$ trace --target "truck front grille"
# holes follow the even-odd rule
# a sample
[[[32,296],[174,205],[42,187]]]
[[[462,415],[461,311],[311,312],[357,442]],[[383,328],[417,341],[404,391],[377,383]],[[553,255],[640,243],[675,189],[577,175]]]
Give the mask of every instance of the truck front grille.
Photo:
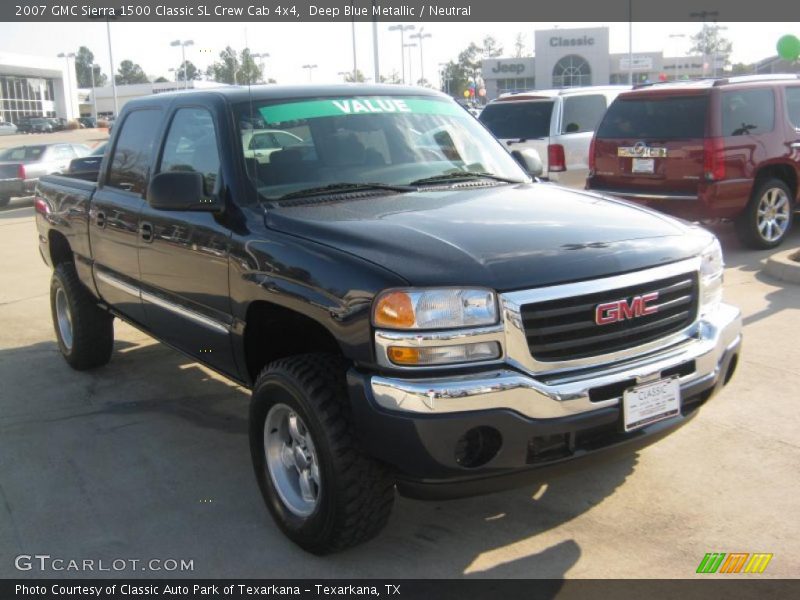
[[[534,360],[545,362],[568,361],[616,352],[639,346],[684,329],[695,320],[697,312],[698,288],[696,273],[686,273],[659,280],[580,296],[521,305],[521,315],[529,348]],[[657,292],[658,297],[647,304],[659,308],[655,313],[633,316],[628,312],[627,317],[615,322],[601,325],[596,324],[596,312],[598,305],[625,301],[629,311],[634,305],[633,298]]]

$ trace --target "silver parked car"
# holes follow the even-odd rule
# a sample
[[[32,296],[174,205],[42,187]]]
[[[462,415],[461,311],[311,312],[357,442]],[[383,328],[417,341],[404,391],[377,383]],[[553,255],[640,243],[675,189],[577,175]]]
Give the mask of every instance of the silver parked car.
[[[496,137],[508,145],[510,151],[531,148],[538,152],[543,163],[544,177],[566,186],[583,189],[588,172],[589,149],[594,132],[609,105],[619,93],[630,88],[626,86],[592,86],[587,87],[532,91],[504,95],[488,104],[481,113],[479,118]]]
[[[7,205],[12,197],[31,195],[40,176],[48,174],[61,174],[66,173],[72,160],[87,155],[91,152],[91,148],[83,144],[60,143],[18,146],[0,152],[0,207]]]
[[[0,121],[0,136],[7,135],[12,135],[18,132],[16,125],[10,122]]]

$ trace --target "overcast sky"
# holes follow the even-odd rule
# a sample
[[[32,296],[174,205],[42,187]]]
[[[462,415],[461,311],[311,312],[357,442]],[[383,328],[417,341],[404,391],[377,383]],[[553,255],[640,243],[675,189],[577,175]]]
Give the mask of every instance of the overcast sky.
[[[251,23],[111,23],[114,65],[127,58],[138,63],[150,77],[172,77],[167,68],[180,66],[180,49],[168,46],[170,41],[192,39],[195,46],[187,48],[187,58],[203,69],[217,58],[219,51],[229,44],[239,51],[247,45],[255,52],[268,53],[272,56],[265,61],[265,74],[284,84],[308,82],[308,72],[302,69],[303,64],[317,64],[313,82],[334,82],[343,79],[337,73],[353,69],[351,23]],[[424,65],[426,79],[437,81],[438,64],[451,60],[472,41],[479,43],[485,35],[493,35],[505,49],[505,55],[511,55],[517,33],[523,33],[529,51],[533,52],[533,32],[538,29],[606,26],[610,27],[610,52],[628,52],[628,23],[428,23],[421,26],[433,37],[424,40]],[[110,73],[105,23],[88,22],[84,23],[0,23],[0,51],[49,56],[77,50],[81,44],[89,47],[105,74]],[[733,43],[732,61],[749,63],[773,55],[778,38],[787,33],[800,34],[800,23],[722,23],[728,28],[724,33]],[[668,55],[685,54],[690,46],[688,36],[700,30],[700,23],[634,23],[633,28],[633,52],[663,51]],[[399,32],[388,32],[389,23],[379,23],[380,72],[385,75],[401,69]],[[373,75],[372,23],[355,23],[358,67],[369,77]],[[410,49],[413,79],[419,78],[420,56],[418,47]],[[669,37],[682,34],[687,37]]]

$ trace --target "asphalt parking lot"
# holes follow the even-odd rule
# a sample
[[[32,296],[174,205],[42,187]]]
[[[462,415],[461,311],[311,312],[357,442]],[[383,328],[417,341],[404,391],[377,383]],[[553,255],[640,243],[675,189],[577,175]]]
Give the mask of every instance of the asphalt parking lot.
[[[20,554],[44,554],[67,559],[181,559],[193,561],[194,571],[181,573],[121,571],[126,576],[259,577],[483,577],[506,578],[552,577],[691,578],[706,552],[767,552],[775,555],[762,577],[793,578],[800,572],[800,412],[797,408],[800,385],[800,286],[773,280],[761,270],[769,253],[745,251],[725,225],[718,228],[726,254],[726,300],[742,308],[745,324],[743,355],[734,381],[687,426],[639,454],[535,486],[475,499],[428,503],[399,498],[387,529],[377,540],[342,554],[320,558],[303,553],[279,532],[264,507],[251,470],[246,428],[248,393],[117,320],[116,352],[109,366],[86,374],[72,371],[58,354],[50,318],[49,272],[38,255],[31,202],[18,199],[0,213],[0,577],[63,576],[61,572],[16,571],[13,558]],[[799,226],[787,243],[800,248]]]

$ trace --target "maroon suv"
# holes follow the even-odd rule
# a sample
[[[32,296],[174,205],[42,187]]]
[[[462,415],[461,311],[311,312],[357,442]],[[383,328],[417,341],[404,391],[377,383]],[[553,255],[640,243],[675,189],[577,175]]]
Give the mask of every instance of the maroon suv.
[[[740,239],[752,248],[770,248],[782,243],[790,229],[798,195],[798,172],[800,168],[800,79],[793,75],[770,75],[652,85],[635,89],[618,96],[605,115],[592,142],[587,188],[617,195],[692,220],[722,218],[733,219]]]

